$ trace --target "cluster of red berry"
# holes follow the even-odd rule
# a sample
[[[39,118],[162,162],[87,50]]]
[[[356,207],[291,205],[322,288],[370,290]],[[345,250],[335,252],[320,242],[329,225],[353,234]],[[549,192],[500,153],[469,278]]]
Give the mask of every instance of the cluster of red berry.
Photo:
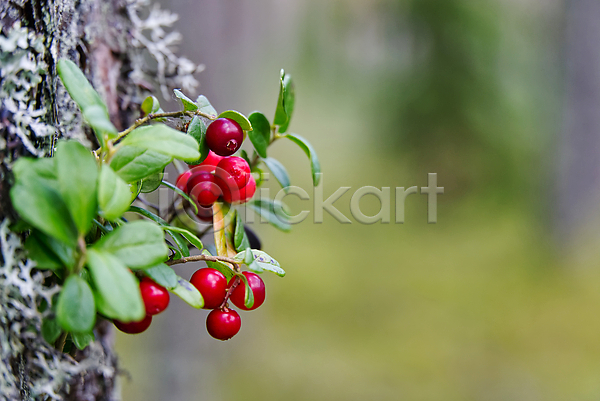
[[[190,196],[197,204],[199,210],[198,216],[202,221],[212,221],[212,205],[221,197],[223,201],[232,204],[244,203],[251,199],[256,190],[256,180],[252,177],[249,163],[242,157],[230,156],[238,150],[243,140],[243,130],[235,120],[220,117],[209,125],[206,132],[206,142],[210,150],[205,160],[198,165],[192,166],[190,170],[183,173],[177,179],[176,186]]]
[[[241,319],[237,311],[227,308],[227,301],[230,300],[237,307],[243,310],[253,310],[259,307],[265,301],[265,286],[263,281],[258,275],[251,272],[245,272],[241,273],[246,277],[250,288],[254,297],[254,303],[252,308],[246,308],[244,302],[246,295],[246,286],[236,278],[229,281],[222,273],[215,269],[209,268],[202,268],[195,272],[189,281],[200,291],[204,299],[204,309],[214,309],[208,314],[206,324],[208,333],[213,337],[220,340],[228,340],[238,333],[241,327]]]

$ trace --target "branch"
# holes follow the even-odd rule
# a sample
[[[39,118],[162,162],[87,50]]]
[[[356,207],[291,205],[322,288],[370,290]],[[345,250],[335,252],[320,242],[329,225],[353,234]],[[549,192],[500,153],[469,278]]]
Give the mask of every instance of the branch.
[[[195,255],[165,262],[165,264],[170,266],[175,264],[179,264],[198,261],[208,261],[217,262],[219,261],[229,263],[235,265],[237,265],[239,262],[232,258],[228,257],[207,255]]]

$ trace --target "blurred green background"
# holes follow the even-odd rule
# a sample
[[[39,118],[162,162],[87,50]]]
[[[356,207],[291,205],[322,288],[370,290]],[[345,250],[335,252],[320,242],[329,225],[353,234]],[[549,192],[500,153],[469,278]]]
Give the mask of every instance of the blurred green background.
[[[284,279],[264,274],[268,301],[255,312],[242,312],[242,332],[226,343],[213,340],[204,330],[206,311],[195,311],[172,296],[170,310],[156,317],[149,331],[135,337],[117,333],[117,349],[131,380],[122,379],[123,400],[462,400],[597,400],[600,396],[600,276],[595,206],[598,185],[581,184],[580,198],[587,198],[574,217],[561,183],[580,183],[573,172],[579,142],[565,118],[579,92],[571,87],[572,65],[584,64],[599,67],[592,54],[569,50],[586,31],[568,28],[585,26],[585,18],[598,8],[576,9],[587,1],[404,0],[304,1],[163,0],[163,6],[181,15],[176,28],[184,35],[179,53],[206,65],[198,93],[206,94],[218,110],[262,111],[271,117],[276,103],[278,70],[284,67],[296,82],[296,108],[291,128],[312,142],[322,161],[325,198],[343,185],[353,188],[335,204],[348,218],[351,193],[362,186],[389,187],[396,187],[427,186],[427,173],[438,173],[438,184],[446,189],[438,198],[438,224],[428,224],[426,195],[407,197],[405,224],[385,224],[341,224],[327,215],[323,224],[312,223],[313,214],[286,235],[267,225],[253,225],[263,240],[263,249],[279,261],[288,274]],[[312,193],[309,164],[304,154],[290,142],[279,142],[269,152],[285,163],[294,184]],[[380,203],[370,195],[360,201],[364,214],[376,214]],[[295,213],[310,205],[291,196],[288,202]],[[187,278],[199,265],[176,268]]]

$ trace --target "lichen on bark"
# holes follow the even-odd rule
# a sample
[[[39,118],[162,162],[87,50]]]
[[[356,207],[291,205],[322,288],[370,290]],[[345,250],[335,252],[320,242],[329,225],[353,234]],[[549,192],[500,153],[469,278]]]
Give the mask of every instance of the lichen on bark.
[[[41,308],[41,304],[51,304],[53,297],[60,289],[49,272],[36,270],[33,262],[27,259],[23,249],[24,234],[12,232],[10,228],[18,219],[10,203],[11,167],[19,157],[50,157],[56,140],[60,138],[75,139],[88,146],[97,146],[96,139],[84,123],[79,111],[58,80],[55,67],[58,58],[67,57],[77,63],[107,103],[113,123],[123,129],[137,117],[139,106],[148,90],[161,90],[164,96],[174,86],[194,89],[198,84],[193,75],[203,68],[184,58],[176,57],[173,48],[179,39],[178,33],[169,31],[176,19],[174,15],[155,6],[149,9],[147,0],[8,0],[0,3],[0,313],[0,399],[15,400],[105,400],[120,399],[114,391],[115,378],[118,372],[117,361],[112,351],[112,328],[110,323],[100,319],[94,330],[96,340],[84,350],[69,355],[60,351],[43,339],[41,329],[43,319],[52,313],[50,308]]]

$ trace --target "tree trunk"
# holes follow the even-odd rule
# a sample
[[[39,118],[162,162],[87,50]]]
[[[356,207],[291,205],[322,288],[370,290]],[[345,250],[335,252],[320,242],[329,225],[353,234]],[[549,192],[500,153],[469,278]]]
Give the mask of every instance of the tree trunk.
[[[193,75],[199,68],[186,59],[176,57],[170,48],[180,39],[177,33],[166,34],[165,28],[169,28],[176,19],[173,14],[153,8],[144,19],[139,16],[140,7],[147,4],[146,0],[3,0],[0,4],[0,245],[0,358],[0,398],[10,400],[106,400],[121,399],[115,391],[115,380],[118,373],[117,360],[113,352],[113,333],[112,324],[100,318],[94,330],[96,338],[85,350],[66,354],[46,342],[41,335],[42,319],[52,311],[39,307],[44,303],[50,303],[59,289],[47,272],[36,270],[32,262],[26,259],[22,244],[25,235],[11,231],[18,219],[10,203],[11,165],[21,156],[51,157],[57,138],[75,138],[89,147],[97,146],[94,136],[84,125],[79,111],[57,79],[55,66],[59,58],[65,57],[77,62],[108,105],[112,121],[117,128],[126,128],[136,116],[145,91],[153,88],[154,83],[165,94],[170,86],[185,86],[188,91],[198,85]],[[158,67],[153,71],[147,66],[149,60]]]

